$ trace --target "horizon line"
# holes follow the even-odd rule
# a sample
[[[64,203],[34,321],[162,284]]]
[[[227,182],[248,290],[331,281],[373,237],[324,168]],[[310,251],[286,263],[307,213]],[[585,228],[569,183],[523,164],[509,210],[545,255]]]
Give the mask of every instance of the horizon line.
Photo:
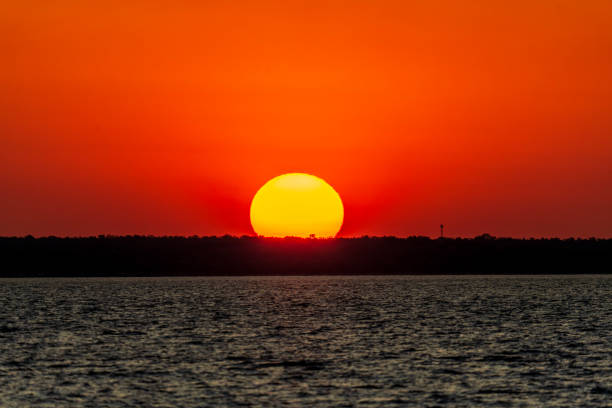
[[[202,235],[194,234],[190,235],[170,234],[166,235],[146,234],[107,234],[85,235],[43,235],[35,236],[31,234],[23,235],[0,235],[0,239],[107,239],[130,238],[163,239],[221,239],[284,240],[321,241],[346,240],[373,239],[393,239],[402,240],[417,239],[440,240],[472,240],[476,239],[481,240],[612,240],[612,237],[605,237],[591,236],[587,237],[531,236],[518,237],[506,236],[497,236],[487,233],[477,235],[468,237],[462,236],[449,237],[420,235],[398,236],[394,235],[366,235],[347,237],[301,237],[297,236],[271,237],[244,234],[240,235],[227,234],[219,235]]]

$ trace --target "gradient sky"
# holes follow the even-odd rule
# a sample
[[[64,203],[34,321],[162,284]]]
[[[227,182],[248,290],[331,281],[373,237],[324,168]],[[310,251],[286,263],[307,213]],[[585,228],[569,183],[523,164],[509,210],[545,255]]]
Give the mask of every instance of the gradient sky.
[[[21,0],[0,3],[0,235],[181,234],[250,234],[249,204],[257,189],[272,177],[289,172],[308,172],[328,180],[344,199],[346,218],[341,235],[437,235],[440,222],[450,236],[471,236],[485,232],[500,236],[612,236],[612,4],[611,0],[425,1],[288,1],[284,0],[230,1],[143,1]]]

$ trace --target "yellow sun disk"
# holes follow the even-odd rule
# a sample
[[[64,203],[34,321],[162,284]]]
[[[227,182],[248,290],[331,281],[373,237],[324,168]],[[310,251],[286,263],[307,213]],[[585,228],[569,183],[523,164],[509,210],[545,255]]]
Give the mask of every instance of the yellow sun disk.
[[[307,237],[313,234],[318,237],[334,237],[342,226],[344,211],[341,199],[337,192],[323,180],[311,175],[300,173],[291,173],[279,176],[267,182],[256,194],[251,204],[250,217],[253,228],[258,235],[274,237],[294,236],[299,237]]]

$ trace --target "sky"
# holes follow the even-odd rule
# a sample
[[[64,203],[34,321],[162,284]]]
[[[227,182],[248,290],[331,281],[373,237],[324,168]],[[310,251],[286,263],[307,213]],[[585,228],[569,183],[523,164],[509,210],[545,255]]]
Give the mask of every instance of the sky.
[[[448,236],[473,236],[483,233],[514,237],[549,236],[612,237],[612,1],[544,0],[317,1],[265,0],[250,1],[20,0],[0,3],[0,235],[78,235],[117,234],[192,235],[252,234],[248,211],[252,197],[267,180],[284,173],[303,172],[323,178],[336,189],[345,204],[345,221],[339,236],[384,235],[438,235],[441,222]]]

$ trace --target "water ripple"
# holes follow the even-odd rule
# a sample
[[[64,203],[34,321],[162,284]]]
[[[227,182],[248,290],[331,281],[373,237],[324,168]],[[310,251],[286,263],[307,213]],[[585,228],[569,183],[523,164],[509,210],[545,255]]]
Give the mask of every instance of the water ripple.
[[[411,407],[464,406],[476,407],[609,406],[612,390],[612,280],[609,276],[517,277],[318,277],[71,279],[0,279],[0,406],[89,406],[93,407],[154,406],[192,407],[197,406],[386,406]]]

